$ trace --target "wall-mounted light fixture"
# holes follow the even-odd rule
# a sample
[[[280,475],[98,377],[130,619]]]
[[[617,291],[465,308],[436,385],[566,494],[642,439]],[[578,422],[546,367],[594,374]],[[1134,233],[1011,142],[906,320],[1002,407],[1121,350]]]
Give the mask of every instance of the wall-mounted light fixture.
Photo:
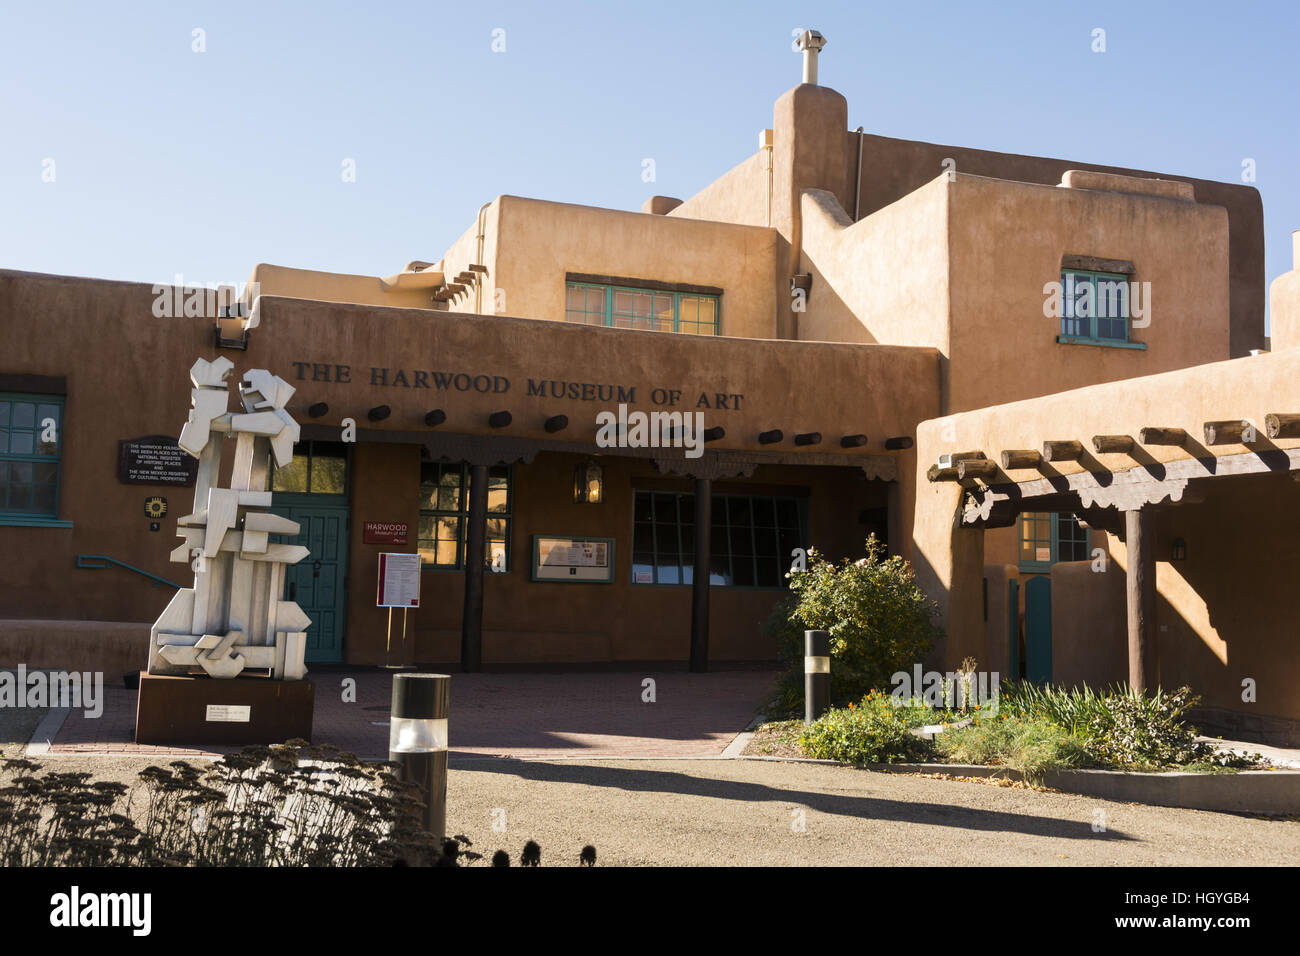
[[[1186,560],[1187,554],[1187,547],[1183,538],[1178,538],[1173,541],[1171,551],[1171,561],[1181,561]]]
[[[577,465],[575,471],[574,494],[574,502],[580,504],[597,504],[603,501],[604,489],[603,468],[593,460]]]

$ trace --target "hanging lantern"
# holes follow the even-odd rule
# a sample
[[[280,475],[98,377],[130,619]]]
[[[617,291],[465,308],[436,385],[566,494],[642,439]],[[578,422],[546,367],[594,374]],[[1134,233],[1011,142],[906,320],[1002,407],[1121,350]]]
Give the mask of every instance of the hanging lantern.
[[[599,504],[603,499],[603,468],[592,460],[578,465],[575,471],[574,502],[581,504]]]
[[[1171,560],[1176,561],[1181,561],[1186,559],[1187,555],[1187,551],[1185,542],[1182,538],[1178,538],[1173,541],[1172,548]]]

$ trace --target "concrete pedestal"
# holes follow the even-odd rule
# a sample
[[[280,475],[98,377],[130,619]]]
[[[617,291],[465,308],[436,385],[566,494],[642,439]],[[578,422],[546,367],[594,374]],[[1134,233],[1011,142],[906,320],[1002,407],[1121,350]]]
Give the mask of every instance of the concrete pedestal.
[[[314,686],[310,681],[282,681],[251,677],[222,680],[203,677],[149,675],[140,674],[135,743],[172,746],[277,744],[297,737],[310,742],[313,722]]]

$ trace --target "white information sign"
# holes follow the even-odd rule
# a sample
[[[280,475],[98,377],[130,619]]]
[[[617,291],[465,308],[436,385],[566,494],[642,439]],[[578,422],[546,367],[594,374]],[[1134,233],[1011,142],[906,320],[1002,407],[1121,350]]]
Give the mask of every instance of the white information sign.
[[[206,722],[251,722],[251,705],[206,705]]]
[[[419,554],[391,553],[380,553],[379,558],[377,601],[377,607],[418,608],[419,600],[421,559]]]
[[[534,559],[533,580],[597,582],[612,582],[613,568],[613,540],[606,538],[575,538],[543,536],[534,537]]]

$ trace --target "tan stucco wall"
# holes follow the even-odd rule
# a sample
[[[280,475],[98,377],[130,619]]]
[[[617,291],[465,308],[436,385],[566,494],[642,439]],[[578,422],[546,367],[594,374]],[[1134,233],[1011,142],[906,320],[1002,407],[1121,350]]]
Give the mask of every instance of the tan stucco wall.
[[[1072,169],[1179,180],[1192,184],[1198,202],[1227,209],[1230,248],[1229,267],[1230,297],[1230,356],[1245,356],[1251,348],[1263,348],[1265,291],[1263,212],[1259,191],[1253,186],[1197,179],[1185,176],[1093,164],[1082,161],[1029,156],[865,134],[862,142],[863,160],[859,181],[861,216],[869,215],[928,183],[945,170],[944,159],[953,159],[958,177],[968,175],[1052,186],[1060,182],[1063,174]],[[842,143],[847,162],[855,163],[859,147],[858,134],[845,130]]]
[[[891,344],[925,344],[948,355],[949,318],[948,191],[944,180],[936,180],[870,217],[853,224],[830,193],[813,189],[802,194],[803,250],[800,266],[813,274],[806,313],[798,316],[798,337],[811,341],[877,342]]]
[[[1095,570],[1091,561],[1057,563],[1051,570],[1052,629],[1052,681],[1063,687],[1087,685],[1094,690],[1125,682],[1128,678],[1125,562],[1108,560],[1103,571]]]
[[[472,264],[487,266],[487,272],[480,274],[477,283],[447,302],[449,310],[454,312],[488,314],[502,313],[511,314],[515,304],[507,296],[500,302],[496,293],[500,285],[497,278],[497,251],[502,240],[500,224],[501,196],[481,209],[475,220],[444,254],[442,264],[447,283],[454,283],[457,276]],[[482,246],[480,251],[480,217],[482,224]]]
[[[918,578],[941,606],[948,637],[943,653],[950,664],[978,651],[986,636],[978,590],[985,566],[984,531],[952,526],[962,490],[955,482],[928,482],[923,469],[944,452],[982,450],[995,461],[1003,448],[1040,448],[1044,440],[1078,439],[1088,445],[1093,434],[1126,434],[1136,438],[1142,426],[1180,427],[1199,443],[1204,421],[1251,420],[1262,435],[1264,414],[1300,405],[1300,350],[1288,350],[1066,392],[925,422],[918,430],[914,545]],[[1237,672],[1230,656],[1210,665],[1204,655],[1226,643],[1225,627],[1248,661],[1296,660],[1287,588],[1266,583],[1296,566],[1300,486],[1284,476],[1224,478],[1207,501],[1157,511],[1165,539],[1175,527],[1185,529],[1190,554],[1193,536],[1202,535],[1196,550],[1204,562],[1191,581],[1177,582],[1163,566],[1158,570],[1160,658],[1181,661],[1172,671],[1162,662],[1160,676],[1165,685],[1188,682],[1207,696],[1206,705],[1240,709]],[[1210,449],[1144,445],[1152,464],[1211,455]],[[1266,713],[1289,718],[1300,716],[1300,691],[1279,691]],[[1106,545],[1113,556],[1108,574],[1121,574],[1126,560],[1122,544],[1111,536]],[[1095,455],[1102,467],[1118,471],[1135,465],[1127,455]],[[1216,456],[1242,455],[1251,450],[1239,444],[1214,447]],[[1051,468],[1065,476],[1083,471],[1079,463],[1057,462]],[[1068,639],[1096,641],[1076,621]],[[1300,448],[1300,439],[1280,439],[1271,444],[1283,449]],[[1011,473],[1021,481],[1037,476],[1030,470]],[[1271,499],[1257,493],[1271,483]]]
[[[230,357],[239,371],[267,367],[299,389],[288,406],[301,423],[337,428],[345,415],[360,423],[354,486],[362,489],[355,509],[379,512],[378,520],[408,520],[413,510],[403,484],[419,454],[416,444],[366,443],[369,430],[427,435],[424,413],[441,406],[449,416],[441,431],[592,442],[598,402],[528,395],[528,378],[619,384],[637,389],[636,409],[655,410],[648,392],[657,386],[679,391],[677,410],[694,411],[702,392],[714,405],[718,392],[745,395],[738,409],[702,409],[706,426],[722,425],[728,434],[708,449],[762,451],[757,432],[778,427],[787,433],[780,449],[792,454],[795,432],[820,430],[826,438],[809,452],[851,460],[857,454],[891,455],[910,483],[909,452],[885,453],[883,439],[912,432],[915,422],[938,414],[937,394],[916,384],[936,380],[933,350],[683,336],[411,309],[399,310],[263,296],[247,352],[214,349],[211,318],[155,318],[151,285],[0,272],[0,333],[7,345],[0,373],[64,376],[67,380],[59,517],[72,528],[0,527],[0,548],[14,559],[0,582],[0,618],[75,618],[110,621],[152,621],[172,594],[125,570],[75,570],[76,554],[104,554],[184,585],[192,578],[186,565],[169,563],[177,519],[190,511],[192,488],[120,484],[115,477],[119,438],[177,434],[189,411],[188,370],[196,358]],[[511,391],[496,394],[370,384],[370,366],[509,376]],[[143,501],[154,494],[166,496],[170,508],[159,532],[149,532]],[[373,577],[351,580],[353,606],[373,601]],[[488,427],[487,416],[501,408],[512,410],[516,421],[502,433]],[[839,447],[839,435],[867,433],[869,446],[845,451]],[[556,413],[570,416],[570,428],[548,436],[542,423]],[[357,534],[349,545],[358,575],[370,568]],[[365,414],[379,404],[391,404],[392,416],[377,426]],[[309,419],[306,407],[322,400],[331,407],[324,419]],[[340,363],[349,365],[349,383],[335,381]],[[870,404],[861,401],[865,390],[880,391]],[[572,471],[556,480],[569,487]],[[854,511],[847,526],[857,536]]]
[[[484,660],[489,663],[641,661],[684,661],[689,654],[691,587],[631,584],[631,547],[634,488],[691,492],[691,481],[659,475],[649,462],[605,457],[605,502],[595,506],[572,503],[572,477],[581,456],[545,452],[532,463],[514,465],[510,572],[484,575]],[[810,543],[833,557],[861,555],[865,534],[856,519],[859,509],[884,505],[884,484],[867,481],[847,469],[803,469],[765,465],[748,480],[718,483],[716,492],[810,493]],[[352,526],[366,519],[409,520],[416,527],[419,466],[417,446],[361,444],[356,448],[352,506]],[[771,660],[776,648],[759,634],[759,625],[785,593],[782,589],[712,588],[710,600],[710,657],[715,660]],[[464,579],[462,572],[427,570],[422,575],[421,607],[409,617],[416,661],[451,662],[459,660]],[[532,539],[536,533],[615,537],[615,570],[612,584],[530,581]],[[355,664],[382,664],[387,612],[374,607],[377,554],[390,546],[368,545],[352,535],[347,660]]]
[[[1276,350],[1300,347],[1300,229],[1292,233],[1294,268],[1278,277],[1271,283],[1270,292],[1271,349]]]
[[[1008,182],[959,173],[949,187],[947,211],[950,272],[946,289],[951,298],[948,411],[960,411],[1229,358],[1229,240],[1227,212],[1220,207],[1146,195]],[[1045,283],[1059,283],[1062,255],[1073,254],[1132,261],[1137,269],[1132,281],[1150,284],[1149,327],[1131,329],[1131,339],[1148,345],[1146,350],[1057,343],[1060,319],[1044,315]],[[886,340],[921,345],[925,340],[913,337]]]
[[[391,286],[379,277],[323,272],[261,263],[255,266],[249,281],[255,283],[260,294],[326,301],[352,303],[399,308],[432,308],[432,287],[408,289]]]
[[[769,212],[769,165],[772,161],[772,154],[768,150],[762,149],[734,167],[705,188],[666,214],[681,218],[706,220],[765,227],[770,225]]]
[[[569,272],[722,288],[720,334],[733,337],[772,338],[775,334],[775,304],[772,281],[775,234],[767,228],[720,223],[504,196],[499,198],[497,254],[490,276],[495,287],[505,290],[508,315],[562,321],[565,317],[565,276]]]

